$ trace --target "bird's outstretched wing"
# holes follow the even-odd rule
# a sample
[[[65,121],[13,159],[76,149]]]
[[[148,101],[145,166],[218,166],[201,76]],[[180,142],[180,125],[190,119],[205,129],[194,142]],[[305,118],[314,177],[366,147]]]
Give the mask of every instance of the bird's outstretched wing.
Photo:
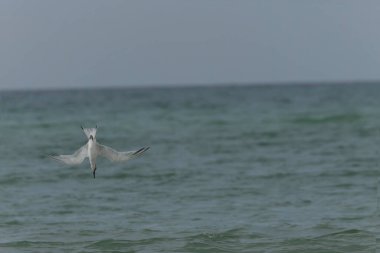
[[[87,144],[85,144],[85,145],[78,149],[74,154],[70,155],[66,155],[48,156],[54,159],[62,162],[69,165],[77,165],[83,162],[83,161],[88,155],[87,148]]]
[[[121,162],[129,160],[137,157],[141,155],[146,151],[150,148],[149,147],[145,147],[138,150],[133,151],[119,152],[107,146],[103,145],[97,143],[98,156],[99,155],[103,156],[105,157],[111,161],[116,162]]]

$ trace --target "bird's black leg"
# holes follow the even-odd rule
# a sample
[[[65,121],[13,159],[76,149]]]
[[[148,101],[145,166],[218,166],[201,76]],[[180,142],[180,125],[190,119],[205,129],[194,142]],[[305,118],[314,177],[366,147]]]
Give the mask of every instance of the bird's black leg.
[[[96,166],[93,171],[93,176],[95,179],[95,176]]]

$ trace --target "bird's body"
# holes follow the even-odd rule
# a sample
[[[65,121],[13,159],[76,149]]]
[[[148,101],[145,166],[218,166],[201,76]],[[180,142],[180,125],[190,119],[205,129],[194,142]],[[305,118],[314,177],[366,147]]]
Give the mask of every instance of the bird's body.
[[[96,164],[96,160],[98,156],[103,156],[111,161],[120,162],[126,161],[139,156],[149,149],[149,147],[145,147],[135,151],[119,152],[109,147],[99,144],[96,140],[96,136],[97,128],[82,128],[89,141],[74,153],[75,154],[69,155],[65,155],[49,156],[54,159],[62,162],[69,165],[76,165],[82,163],[85,158],[89,157],[90,166],[93,173],[95,179]]]
[[[88,155],[91,169],[94,171],[96,170],[96,162],[97,154],[96,143],[96,139],[89,139],[88,144]]]

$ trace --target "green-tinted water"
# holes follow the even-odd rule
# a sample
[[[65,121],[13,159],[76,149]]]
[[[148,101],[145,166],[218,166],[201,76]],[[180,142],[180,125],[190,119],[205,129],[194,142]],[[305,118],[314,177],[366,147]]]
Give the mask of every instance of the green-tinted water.
[[[2,92],[0,96],[1,115],[0,120],[1,141],[0,150],[0,252],[340,252],[374,252],[379,218],[376,214],[379,171],[378,158],[380,119],[380,85],[346,85],[342,86],[320,86],[187,88],[11,92]],[[82,124],[89,127],[99,124],[97,141],[120,150],[129,150],[149,145],[151,149],[143,156],[124,164],[113,164],[104,160],[98,160],[97,178],[93,179],[87,160],[79,167],[69,168],[46,158],[49,153],[69,154],[87,141],[80,128]]]

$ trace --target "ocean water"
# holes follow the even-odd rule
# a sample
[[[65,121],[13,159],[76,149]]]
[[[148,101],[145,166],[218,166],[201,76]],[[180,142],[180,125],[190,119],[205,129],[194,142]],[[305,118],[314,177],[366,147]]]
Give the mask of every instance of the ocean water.
[[[42,91],[0,91],[0,252],[293,252],[375,252],[379,231],[379,200],[380,86],[373,84],[339,85],[249,86],[174,88],[148,88]],[[97,141],[122,151],[147,146],[152,147],[144,156],[123,164],[115,164],[98,158],[97,178],[93,178],[87,161],[76,167],[66,167],[47,158],[48,153],[70,154],[87,141],[79,126],[91,127],[98,124]]]

